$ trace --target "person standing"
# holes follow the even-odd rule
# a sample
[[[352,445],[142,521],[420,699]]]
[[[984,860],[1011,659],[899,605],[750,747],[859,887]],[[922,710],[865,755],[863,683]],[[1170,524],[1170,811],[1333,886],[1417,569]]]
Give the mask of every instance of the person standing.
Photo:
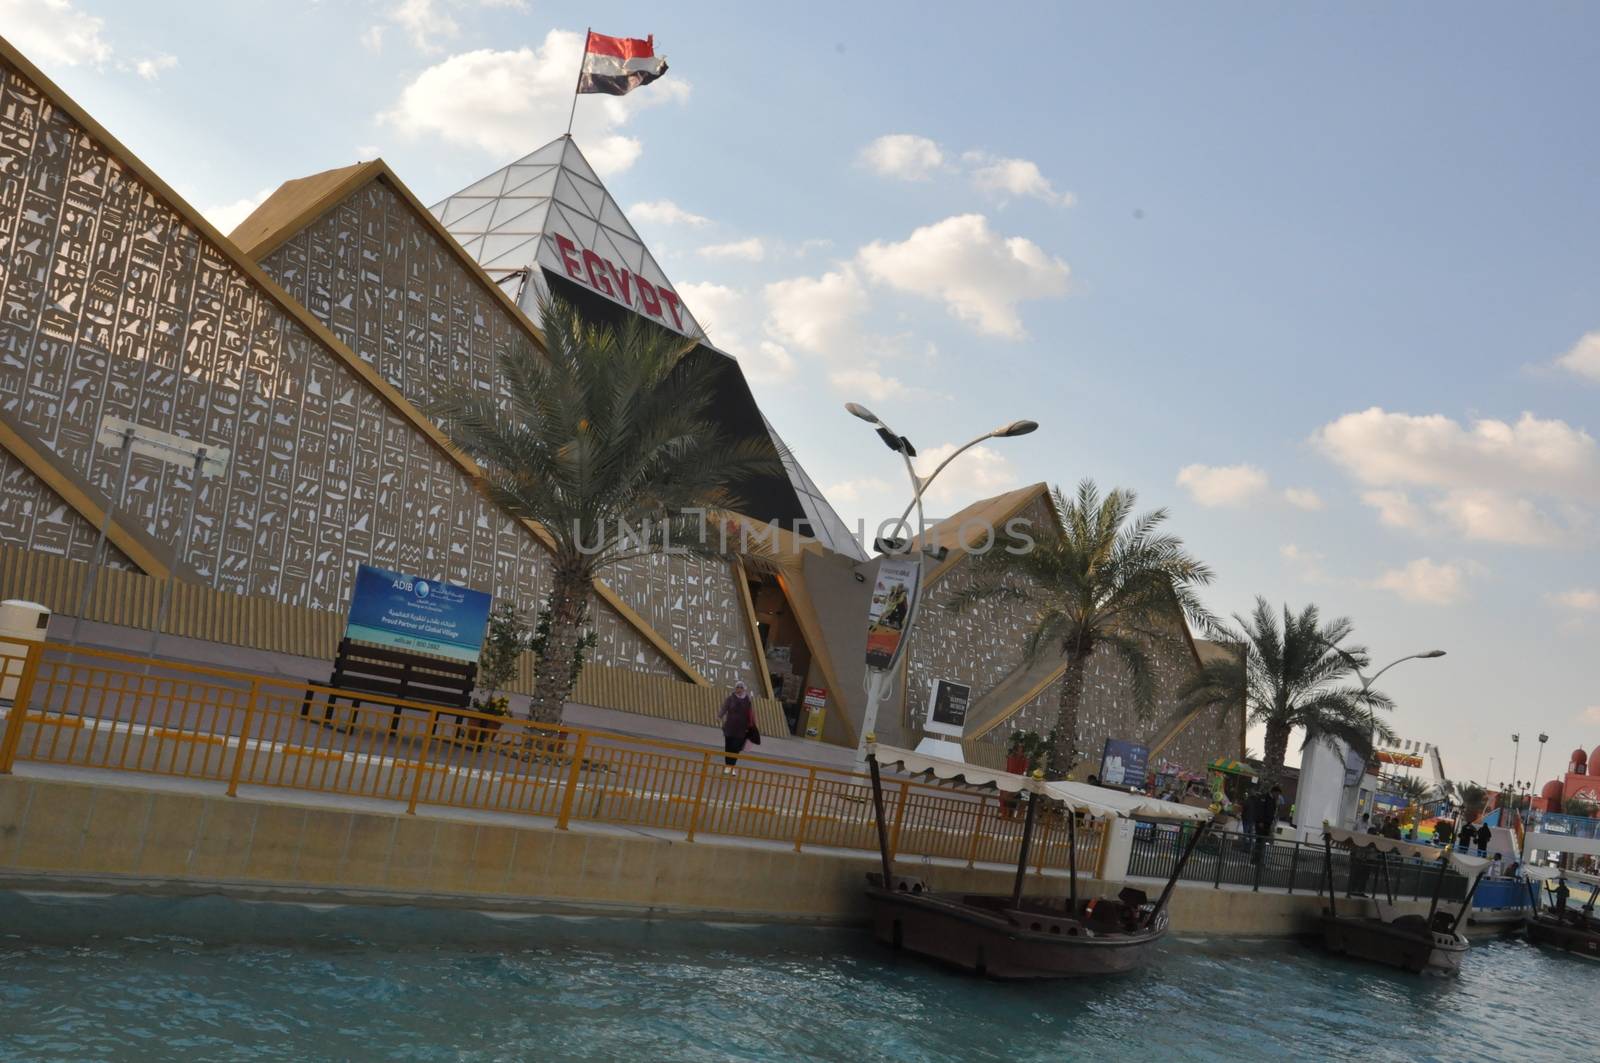
[[[1487,857],[1487,849],[1490,843],[1492,835],[1491,829],[1487,823],[1483,823],[1477,829],[1475,838],[1478,857]]]
[[[753,703],[746,684],[741,681],[736,684],[733,691],[725,701],[718,712],[725,743],[725,760],[724,775],[736,775],[737,754],[742,751],[755,722],[753,711]]]

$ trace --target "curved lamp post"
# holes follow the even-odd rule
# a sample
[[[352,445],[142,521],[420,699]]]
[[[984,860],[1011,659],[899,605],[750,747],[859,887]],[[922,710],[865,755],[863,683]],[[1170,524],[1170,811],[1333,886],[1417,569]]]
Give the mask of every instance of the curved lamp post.
[[[1363,694],[1367,693],[1380,676],[1399,664],[1416,659],[1433,659],[1445,656],[1447,651],[1437,649],[1403,656],[1389,663],[1369,677],[1363,674],[1357,661],[1348,651],[1332,643],[1325,643],[1348,662],[1360,683]],[[1358,790],[1361,784],[1358,777],[1356,785]]]
[[[918,475],[911,461],[917,454],[916,449],[906,437],[895,432],[874,413],[859,403],[849,402],[844,405],[849,413],[873,426],[885,445],[902,457],[913,491],[912,498],[894,526],[895,538],[876,537],[873,546],[880,554],[904,552],[916,536],[897,537],[900,531],[908,528],[908,518],[914,508],[918,516],[916,533],[921,534],[925,524],[922,503],[923,495],[939,474],[961,454],[988,439],[1017,437],[1034,432],[1040,426],[1032,420],[1016,420],[978,436],[957,448],[925,477]],[[865,760],[867,739],[874,734],[880,704],[891,690],[890,670],[868,667],[867,672],[867,702],[859,735],[856,760]],[[915,603],[905,622],[902,638],[908,644],[917,612]]]

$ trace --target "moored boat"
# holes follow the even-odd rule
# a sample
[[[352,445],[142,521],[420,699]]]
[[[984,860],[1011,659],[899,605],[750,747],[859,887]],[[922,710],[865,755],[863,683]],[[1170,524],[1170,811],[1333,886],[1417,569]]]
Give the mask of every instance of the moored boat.
[[[1600,897],[1600,887],[1592,877],[1543,868],[1531,869],[1533,879],[1544,879],[1548,904],[1539,908],[1527,922],[1526,933],[1530,942],[1545,947],[1592,959],[1600,959],[1600,919],[1594,915],[1596,899]],[[1565,878],[1570,877],[1591,883],[1590,899],[1580,908],[1568,907]],[[1537,886],[1530,882],[1530,892],[1535,898]],[[1553,879],[1558,885],[1549,885]]]
[[[1181,870],[1211,822],[1208,810],[1072,783],[1049,782],[872,744],[868,755],[883,872],[868,876],[867,898],[875,936],[884,944],[981,975],[1006,979],[1063,978],[1125,973],[1143,965],[1168,927],[1167,905]],[[1027,804],[1012,894],[955,894],[931,889],[923,879],[894,874],[884,819],[880,765],[1016,795]],[[1141,890],[1126,887],[1116,897],[1079,899],[1076,860],[1076,814],[1180,819],[1196,826],[1161,895],[1153,901]],[[1060,805],[1068,828],[1068,893],[1066,897],[1026,896],[1024,890],[1034,824],[1041,805]]]
[[[1324,829],[1326,882],[1328,903],[1318,923],[1322,941],[1327,951],[1379,963],[1415,973],[1458,974],[1470,942],[1460,929],[1488,861],[1432,847],[1332,828]],[[1375,916],[1339,912],[1332,872],[1332,847],[1334,843],[1349,847],[1354,858],[1377,857],[1380,875],[1391,907],[1395,903],[1389,873],[1389,856],[1414,857],[1438,863],[1428,914],[1385,914],[1381,899]],[[1440,896],[1445,876],[1451,867],[1469,876],[1472,882],[1457,912],[1452,913],[1440,909]]]

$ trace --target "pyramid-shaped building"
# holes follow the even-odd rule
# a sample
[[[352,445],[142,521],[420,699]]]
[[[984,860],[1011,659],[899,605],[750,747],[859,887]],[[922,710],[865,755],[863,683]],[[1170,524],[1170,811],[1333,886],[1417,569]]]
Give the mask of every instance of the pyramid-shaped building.
[[[562,136],[428,208],[442,225],[525,312],[537,321],[539,299],[548,293],[564,297],[600,318],[614,320],[629,312],[700,342],[693,356],[710,364],[718,385],[717,407],[729,431],[738,435],[765,435],[773,441],[788,475],[744,488],[750,515],[812,536],[834,551],[864,559],[860,545],[761,413],[736,360],[714,345],[571,137]]]

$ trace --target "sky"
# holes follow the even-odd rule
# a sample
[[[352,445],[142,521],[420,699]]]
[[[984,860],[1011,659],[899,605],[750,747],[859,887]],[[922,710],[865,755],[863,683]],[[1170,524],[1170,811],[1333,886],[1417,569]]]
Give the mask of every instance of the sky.
[[[910,496],[902,467],[842,403],[865,403],[934,462],[964,441],[1017,417],[1038,420],[1038,433],[983,445],[954,462],[928,495],[934,514],[1030,482],[1131,487],[1217,572],[1206,601],[1222,616],[1248,611],[1255,596],[1348,618],[1377,663],[1440,647],[1447,657],[1403,664],[1382,679],[1401,736],[1437,744],[1451,778],[1510,782],[1518,732],[1517,778],[1531,779],[1541,731],[1549,735],[1539,782],[1563,770],[1570,750],[1600,741],[1600,185],[1593,75],[1600,53],[1600,6],[1577,3],[1431,5],[636,3],[446,0],[113,3],[108,0],[0,0],[0,31],[225,232],[282,181],[381,155],[425,204],[435,202],[564,131],[583,31],[654,37],[669,74],[627,97],[579,99],[574,136],[714,342],[738,357],[772,422],[848,522],[895,515]]]

